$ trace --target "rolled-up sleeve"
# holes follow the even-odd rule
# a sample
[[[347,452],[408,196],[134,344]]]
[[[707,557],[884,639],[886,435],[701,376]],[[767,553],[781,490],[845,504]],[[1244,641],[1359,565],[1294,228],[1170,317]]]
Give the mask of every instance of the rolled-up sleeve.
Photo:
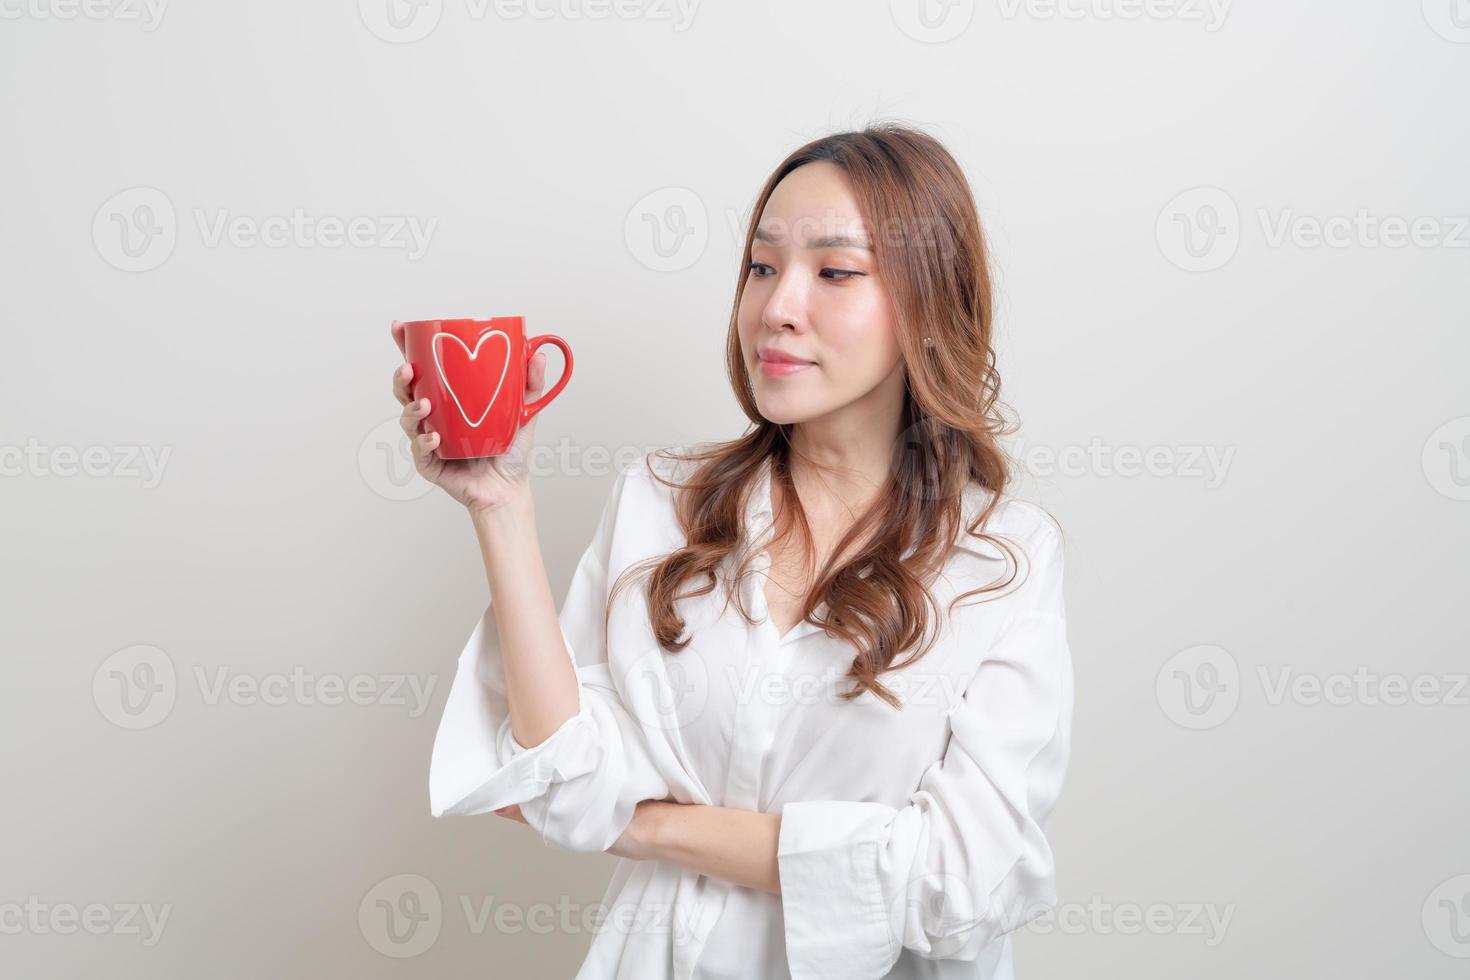
[[[951,735],[943,757],[926,770],[905,808],[853,801],[798,801],[783,806],[777,854],[788,961],[793,980],[882,978],[888,974],[905,949],[929,959],[975,960],[990,953],[990,944],[1055,905],[1054,857],[1043,828],[1059,796],[1069,753],[1073,691],[1062,587],[1063,555],[1060,534],[1049,526],[1028,553],[1029,573],[1014,606],[950,715]]]
[[[669,788],[650,757],[643,729],[624,706],[609,668],[603,625],[609,586],[608,563],[613,535],[631,466],[619,471],[591,542],[580,558],[559,615],[560,628],[578,679],[579,710],[546,739],[531,748],[520,745],[512,735],[493,600],[487,607],[460,655],[433,746],[429,773],[430,807],[433,817],[480,814],[515,804],[546,843],[571,851],[605,851],[625,832],[638,802],[668,796]]]

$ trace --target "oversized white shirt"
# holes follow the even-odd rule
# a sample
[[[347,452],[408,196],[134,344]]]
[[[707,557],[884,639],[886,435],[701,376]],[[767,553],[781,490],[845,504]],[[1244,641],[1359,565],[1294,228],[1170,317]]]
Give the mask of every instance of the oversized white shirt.
[[[602,902],[606,912],[576,980],[964,978],[1012,979],[1010,932],[1055,903],[1053,854],[1043,828],[1059,794],[1069,753],[1073,693],[1063,596],[1063,552],[1057,527],[1036,506],[1007,496],[986,525],[1021,554],[1017,580],[1001,597],[969,598],[943,619],[940,639],[917,663],[879,678],[905,705],[898,711],[867,691],[851,703],[839,700],[856,648],[805,621],[778,637],[764,597],[773,516],[768,462],[744,509],[746,540],[763,549],[738,587],[757,624],[746,625],[726,591],[737,554],[728,556],[715,591],[677,601],[691,643],[677,655],[662,652],[651,630],[642,578],[624,587],[613,606],[605,646],[601,623],[610,585],[626,567],[683,545],[670,490],[648,471],[685,478],[689,467],[654,455],[619,470],[593,536],[575,571],[558,619],[579,678],[579,712],[538,745],[525,749],[511,734],[493,604],[487,607],[461,654],[431,754],[430,805],[433,816],[480,814],[516,803],[544,842],[569,851],[603,851],[618,840],[640,800],[665,799],[782,814],[777,860],[781,895],[739,886],[664,862],[620,859]],[[931,591],[942,613],[955,596],[1003,577],[1008,568],[1001,550],[961,530]],[[989,499],[989,491],[972,484],[963,501],[967,526]]]

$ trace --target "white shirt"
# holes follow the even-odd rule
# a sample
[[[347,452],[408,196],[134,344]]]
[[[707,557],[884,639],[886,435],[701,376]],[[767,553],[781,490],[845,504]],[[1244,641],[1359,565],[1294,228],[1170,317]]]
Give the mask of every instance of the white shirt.
[[[619,471],[591,542],[578,563],[558,618],[579,678],[580,710],[545,741],[527,750],[511,735],[493,607],[487,607],[461,654],[430,758],[430,805],[433,816],[479,814],[516,803],[546,843],[571,851],[604,851],[622,835],[639,800],[664,799],[782,814],[777,858],[782,895],[744,888],[661,861],[620,860],[602,902],[607,911],[577,978],[581,980],[968,978],[1011,980],[1010,932],[1055,903],[1054,859],[1043,829],[1060,791],[1069,751],[1073,691],[1064,609],[1061,534],[1039,508],[1007,496],[986,525],[1021,554],[1017,580],[1000,598],[968,599],[943,619],[943,635],[917,664],[879,677],[905,704],[900,712],[868,692],[850,703],[837,700],[856,649],[805,621],[778,637],[763,594],[770,558],[763,550],[739,588],[757,624],[749,627],[726,597],[736,554],[727,557],[719,585],[706,596],[678,600],[690,644],[676,655],[661,651],[650,628],[642,578],[624,587],[613,607],[605,646],[600,631],[609,586],[626,567],[683,545],[671,494],[648,470],[687,479],[688,465],[646,456]],[[957,594],[1007,577],[1002,551],[961,531],[931,591],[942,613]],[[768,542],[773,518],[768,463],[745,508],[747,541]],[[990,496],[973,483],[963,501],[967,526]]]

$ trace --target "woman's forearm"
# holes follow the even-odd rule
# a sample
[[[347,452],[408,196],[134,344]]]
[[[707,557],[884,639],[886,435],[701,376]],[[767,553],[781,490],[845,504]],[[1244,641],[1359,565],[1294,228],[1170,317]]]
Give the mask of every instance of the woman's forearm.
[[[578,711],[578,682],[559,623],[558,613],[543,561],[530,493],[487,511],[470,512],[482,555],[498,634],[512,733],[521,746],[533,747],[546,739]]]
[[[472,512],[472,520],[482,554],[499,640],[512,732],[521,745],[531,747],[545,740],[578,711],[577,677],[566,648],[540,548],[530,494],[493,510]],[[777,855],[780,815],[724,807],[647,801],[640,803],[621,855],[669,862],[745,887],[780,895]]]
[[[781,893],[777,856],[781,815],[717,806],[650,801],[641,804],[634,822],[647,821],[640,825],[639,857],[664,861],[741,886],[777,894]]]

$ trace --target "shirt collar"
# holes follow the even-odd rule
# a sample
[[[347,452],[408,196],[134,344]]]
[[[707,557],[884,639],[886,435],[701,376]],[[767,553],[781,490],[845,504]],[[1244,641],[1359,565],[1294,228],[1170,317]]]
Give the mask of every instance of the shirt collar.
[[[1005,560],[1005,555],[994,543],[970,535],[964,530],[981,514],[991,498],[991,491],[972,482],[963,492],[961,504],[962,525],[957,532],[953,547],[983,558]],[[746,528],[750,531],[762,531],[773,522],[773,507],[771,490],[773,462],[768,458],[760,467],[757,479],[751,490],[746,509]]]
[[[763,540],[773,524],[774,513],[771,492],[773,464],[768,458],[760,467],[745,508],[745,530],[748,535],[761,535]],[[993,543],[968,535],[961,526],[951,547],[983,558],[1004,560],[1004,555]],[[990,491],[972,483],[962,494],[962,524],[967,526],[978,517],[990,499]],[[807,619],[795,624],[780,641],[784,644],[821,630]],[[746,578],[744,595],[748,609],[755,600],[755,593],[764,577],[751,575]],[[823,601],[814,612],[817,616],[825,616],[829,605]],[[769,569],[768,558],[758,558],[759,569]]]

